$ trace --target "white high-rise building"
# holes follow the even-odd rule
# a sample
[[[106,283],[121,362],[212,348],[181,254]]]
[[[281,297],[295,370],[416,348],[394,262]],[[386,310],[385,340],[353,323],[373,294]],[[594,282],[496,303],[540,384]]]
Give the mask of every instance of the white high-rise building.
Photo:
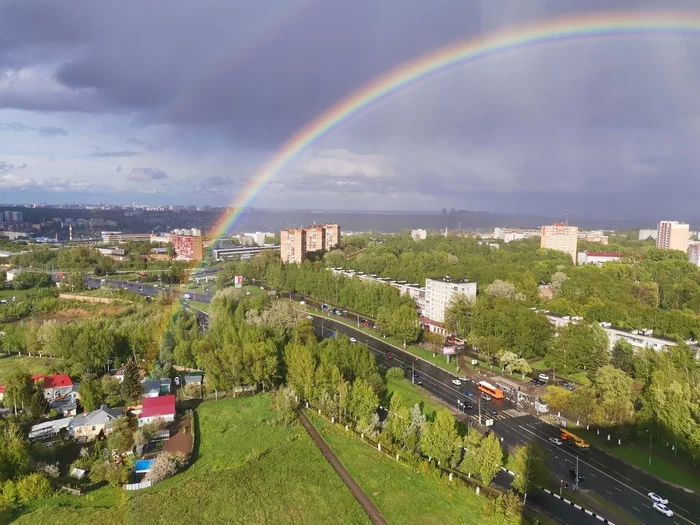
[[[691,244],[688,248],[688,258],[691,263],[697,266],[700,266],[700,244]]]
[[[689,225],[685,223],[681,223],[677,221],[662,221],[658,222],[656,245],[658,249],[680,250],[684,252],[688,251],[689,229]]]
[[[562,223],[558,223],[548,226],[541,227],[541,248],[550,249],[564,252],[570,255],[574,264],[576,264],[578,233],[578,227],[574,226],[569,226]]]
[[[442,323],[445,319],[445,309],[450,306],[454,298],[459,295],[465,296],[468,301],[472,301],[476,298],[477,288],[476,282],[472,282],[465,280],[452,279],[448,276],[441,279],[426,279],[425,292],[425,316],[434,321]]]

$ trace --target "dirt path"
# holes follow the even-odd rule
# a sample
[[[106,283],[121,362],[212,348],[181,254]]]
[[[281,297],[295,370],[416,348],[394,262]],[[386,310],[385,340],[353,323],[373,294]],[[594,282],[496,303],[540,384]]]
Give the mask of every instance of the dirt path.
[[[379,510],[371,500],[355,481],[315,428],[301,410],[297,410],[297,414],[299,419],[326,459],[334,469],[370,518],[375,525],[389,525],[380,514]]]

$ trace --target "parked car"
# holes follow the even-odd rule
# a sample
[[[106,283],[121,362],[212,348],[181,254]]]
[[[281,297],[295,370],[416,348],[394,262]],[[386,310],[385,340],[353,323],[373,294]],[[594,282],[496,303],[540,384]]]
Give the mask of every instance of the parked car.
[[[458,379],[453,379],[452,382],[452,384],[457,386],[461,386],[462,382]]]
[[[463,382],[467,382],[468,380],[469,379],[465,376],[459,376],[458,379]]]
[[[549,438],[549,442],[550,442],[555,445],[560,446],[562,445],[562,443],[561,439],[552,437],[553,438]]]
[[[489,401],[491,401],[492,397],[488,395],[483,393],[481,395],[481,399],[488,402]]]
[[[655,502],[660,503],[664,505],[668,505],[668,499],[664,498],[661,496],[653,492],[649,492],[647,496]]]
[[[664,514],[668,517],[673,517],[674,515],[673,511],[665,505],[661,503],[656,502],[653,504],[653,508],[658,511]]]
[[[474,396],[473,392],[467,390],[467,391],[464,392],[464,395],[469,398],[473,398]]]
[[[351,337],[350,340],[351,343],[356,343],[357,341],[357,339],[353,337]]]
[[[549,380],[549,376],[543,373],[540,373],[538,376],[539,379],[543,381],[547,381]]]
[[[391,359],[393,358],[393,354],[390,352],[386,352],[385,354],[385,358],[387,359]]]

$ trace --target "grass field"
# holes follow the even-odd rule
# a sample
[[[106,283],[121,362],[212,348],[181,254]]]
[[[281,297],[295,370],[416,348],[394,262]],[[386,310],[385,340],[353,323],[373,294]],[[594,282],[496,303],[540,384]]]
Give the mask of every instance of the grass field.
[[[36,289],[17,290],[10,288],[4,288],[0,286],[0,299],[5,300],[10,300],[14,296],[18,300],[25,298],[29,294],[36,291]]]
[[[31,375],[48,373],[53,371],[59,361],[58,359],[53,359],[23,356],[17,356],[3,357],[0,353],[0,384],[4,384],[7,377],[16,371],[21,371]]]
[[[430,474],[422,474],[403,464],[399,463],[317,415],[307,411],[307,415],[350,473],[378,507],[385,519],[392,524],[451,524],[455,523],[484,525],[499,523],[493,518],[485,517],[483,510],[484,500],[458,481],[450,483],[445,479],[439,479]]]
[[[269,410],[270,395],[258,396],[204,403],[196,410],[198,439],[195,449],[197,460],[189,469],[148,489],[132,492],[106,487],[82,497],[61,496],[38,502],[20,517],[10,516],[22,525],[75,523],[126,524],[170,524],[185,521],[188,525],[242,523],[336,523],[341,517],[342,523],[367,524],[369,519],[301,426],[287,427],[274,424],[274,414]],[[0,522],[9,516],[0,514]]]
[[[187,301],[187,304],[189,304],[193,307],[203,311],[206,312],[210,312],[211,307],[211,303],[205,303],[189,300],[191,301]]]
[[[434,401],[419,387],[413,385],[409,380],[405,379],[395,380],[387,378],[387,394],[395,393],[399,395],[404,406],[411,407],[417,404],[422,405],[423,412],[426,416],[430,416],[432,412],[435,412],[445,407],[445,405]]]

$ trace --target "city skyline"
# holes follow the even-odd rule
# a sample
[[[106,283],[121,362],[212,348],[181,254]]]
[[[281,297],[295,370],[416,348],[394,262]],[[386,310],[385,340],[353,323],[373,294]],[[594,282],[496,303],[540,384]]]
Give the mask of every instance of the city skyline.
[[[113,13],[109,7],[77,2],[66,8],[34,9],[30,0],[0,13],[4,43],[0,58],[0,189],[5,200],[16,202],[127,202],[135,199],[148,204],[230,205],[250,185],[253,174],[299,130],[348,95],[399,65],[447,46],[563,16],[604,19],[613,11],[624,10],[631,17],[653,12],[654,3],[617,1],[603,4],[578,1],[556,6],[478,3],[444,2],[426,24],[420,6],[404,5],[400,12],[373,2],[277,4],[257,8],[254,4],[213,4],[210,10],[176,9],[167,23],[158,23],[158,2],[151,11],[128,1]],[[617,217],[673,215],[685,220],[696,208],[692,195],[700,188],[693,171],[700,160],[694,146],[699,134],[700,105],[694,95],[700,76],[693,66],[700,47],[695,39],[672,31],[660,35],[642,32],[624,37],[594,38],[520,48],[459,67],[396,92],[314,142],[268,181],[252,205],[264,208],[313,207],[322,201],[330,208],[403,211],[449,208],[558,215],[568,212]],[[700,16],[696,3],[675,0],[664,7],[686,10],[688,17]],[[178,42],[185,28],[202,36],[185,51]],[[125,39],[120,27],[135,27],[144,37]]]

